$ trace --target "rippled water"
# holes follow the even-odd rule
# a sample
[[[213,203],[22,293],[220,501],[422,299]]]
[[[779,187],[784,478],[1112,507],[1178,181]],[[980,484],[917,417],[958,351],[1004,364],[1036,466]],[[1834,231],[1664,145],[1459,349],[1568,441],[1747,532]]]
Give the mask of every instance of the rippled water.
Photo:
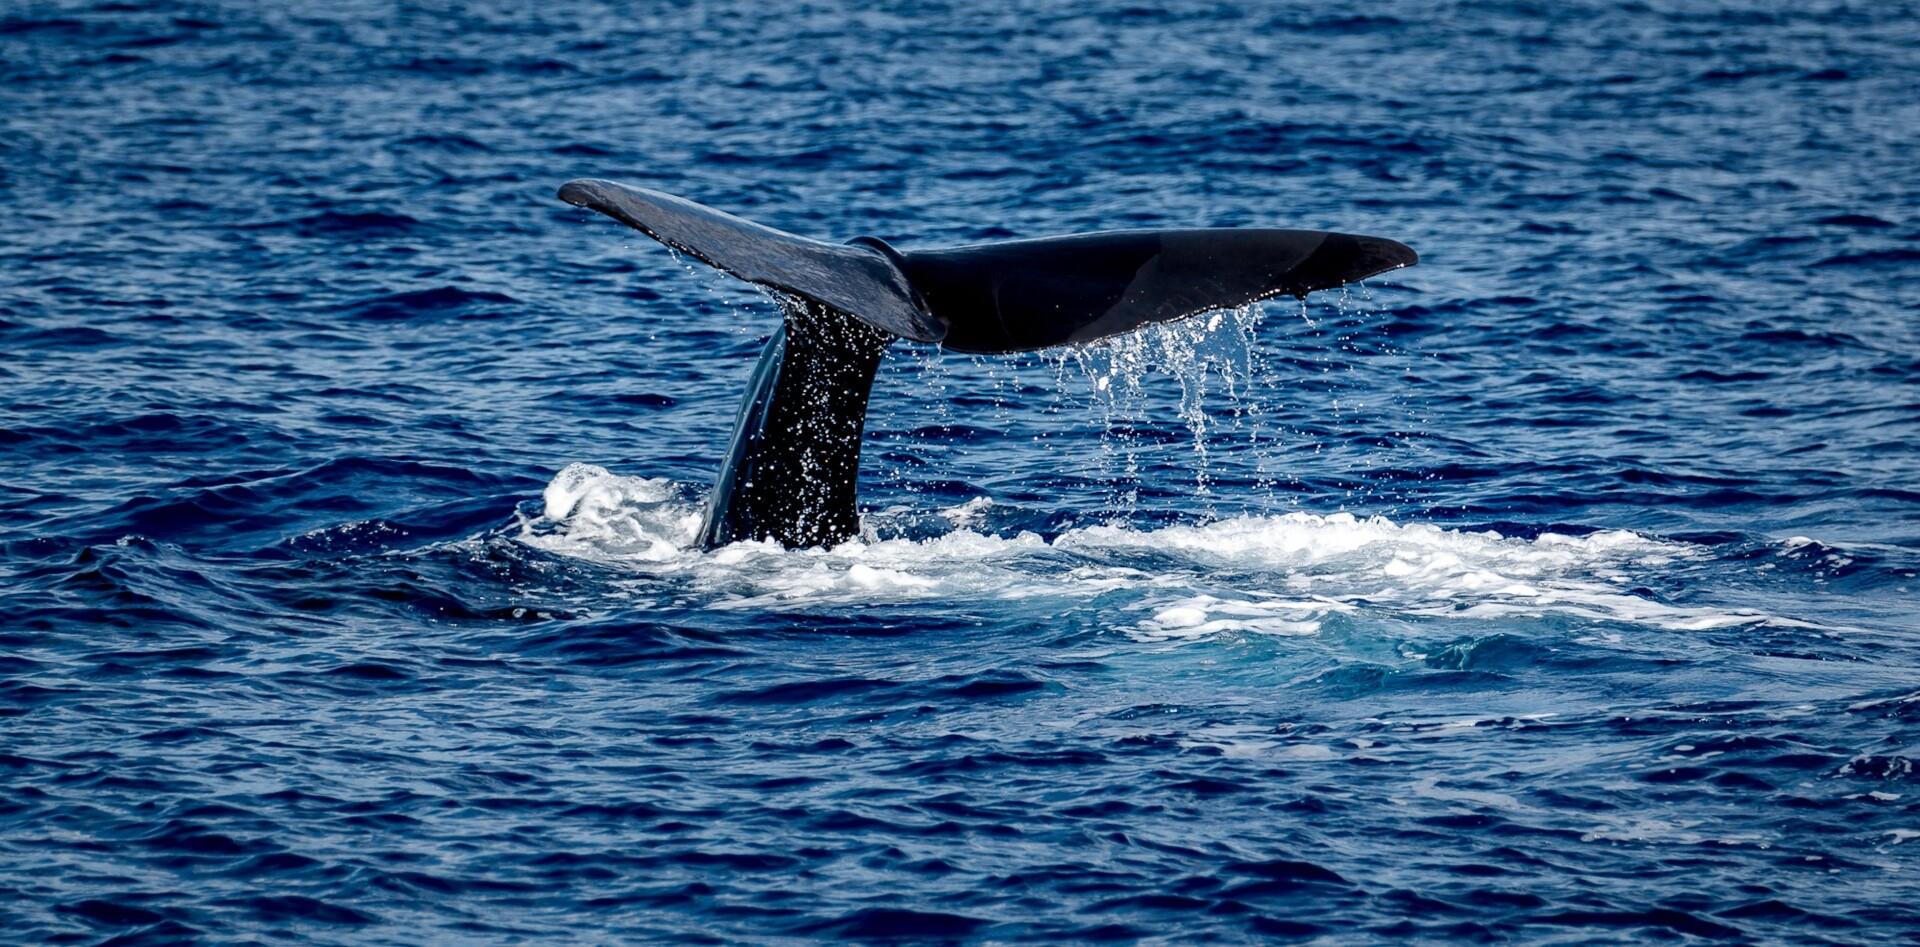
[[[0,936],[11,942],[975,939],[996,941],[1269,939],[1903,941],[1920,928],[1920,619],[1920,97],[1920,11],[1911,4],[1426,4],[939,7],[516,5],[17,3],[0,22]],[[1350,291],[1210,317],[1085,350],[981,360],[901,343],[882,367],[865,455],[866,537],[837,550],[689,549],[704,492],[774,305],[552,195],[560,181],[589,174],[660,187],[800,233],[922,245],[1122,227],[1266,224],[1377,233],[1417,247],[1423,264]]]

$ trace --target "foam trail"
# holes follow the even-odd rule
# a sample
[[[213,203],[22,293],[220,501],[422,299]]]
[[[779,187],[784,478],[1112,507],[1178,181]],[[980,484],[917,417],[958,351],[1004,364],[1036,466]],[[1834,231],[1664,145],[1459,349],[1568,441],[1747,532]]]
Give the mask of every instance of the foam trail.
[[[1032,600],[1039,607],[1113,597],[1109,604],[1141,617],[1129,630],[1143,639],[1166,640],[1239,634],[1314,635],[1336,613],[1488,619],[1557,616],[1687,631],[1784,620],[1755,612],[1664,604],[1632,593],[1634,577],[1709,558],[1702,548],[1613,529],[1578,537],[1551,533],[1529,540],[1342,513],[1253,516],[1143,530],[1119,524],[1071,529],[1050,540],[1029,532],[1004,537],[970,529],[989,502],[980,497],[943,512],[956,528],[926,540],[867,538],[828,549],[786,550],[770,543],[737,543],[706,553],[694,547],[701,512],[680,487],[666,480],[620,476],[591,465],[574,464],[561,471],[545,491],[545,514],[522,524],[519,541],[552,553],[630,568],[647,585],[668,580],[678,595],[716,609],[784,609],[915,602]]]

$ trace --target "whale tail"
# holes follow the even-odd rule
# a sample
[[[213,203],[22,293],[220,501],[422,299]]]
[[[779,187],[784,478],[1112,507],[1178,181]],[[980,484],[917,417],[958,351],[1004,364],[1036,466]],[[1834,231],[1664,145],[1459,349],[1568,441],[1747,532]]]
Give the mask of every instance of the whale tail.
[[[741,540],[771,539],[789,547],[829,546],[857,535],[857,460],[870,387],[885,347],[898,337],[971,353],[1008,353],[1090,342],[1150,325],[1281,295],[1301,296],[1414,264],[1418,256],[1403,244],[1383,238],[1302,230],[1224,229],[1117,231],[902,252],[871,236],[840,245],[789,234],[662,192],[601,180],[582,178],[560,188],[561,200],[606,214],[702,262],[792,298],[781,327],[767,344],[743,404],[728,456],[712,490],[702,541],[707,548]]]
[[[1418,256],[1403,244],[1383,238],[1300,230],[1220,229],[1117,231],[902,252],[871,236],[836,245],[779,231],[672,195],[604,180],[583,179],[564,184],[558,195],[568,203],[600,211],[720,270],[834,310],[895,336],[971,353],[1008,353],[1086,342],[1215,309],[1230,308],[1279,295],[1300,296],[1415,264]]]

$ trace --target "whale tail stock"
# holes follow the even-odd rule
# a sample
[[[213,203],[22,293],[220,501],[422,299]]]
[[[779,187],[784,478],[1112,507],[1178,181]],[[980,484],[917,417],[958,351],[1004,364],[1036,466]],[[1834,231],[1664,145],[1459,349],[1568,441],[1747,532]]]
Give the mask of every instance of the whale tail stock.
[[[599,211],[709,265],[792,298],[782,325],[765,346],[740,412],[727,458],[717,475],[700,541],[709,548],[740,540],[772,539],[788,547],[831,546],[858,534],[857,460],[871,384],[885,347],[899,337],[970,353],[1011,353],[1093,341],[1158,323],[1285,294],[1299,297],[1416,263],[1410,248],[1385,238],[1301,230],[1225,229],[1118,231],[903,252],[869,236],[838,245],[789,234],[660,191],[585,178],[565,184],[558,195],[565,202]]]

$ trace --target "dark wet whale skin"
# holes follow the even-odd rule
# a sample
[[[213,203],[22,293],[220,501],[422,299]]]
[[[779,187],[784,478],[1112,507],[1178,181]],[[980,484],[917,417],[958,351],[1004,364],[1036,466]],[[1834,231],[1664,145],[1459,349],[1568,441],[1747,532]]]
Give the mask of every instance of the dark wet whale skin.
[[[699,543],[710,549],[738,541],[771,540],[792,548],[836,545],[858,535],[860,524],[857,489],[862,437],[873,380],[891,337],[835,312],[794,300],[762,353],[748,385],[730,443],[708,497]]]

